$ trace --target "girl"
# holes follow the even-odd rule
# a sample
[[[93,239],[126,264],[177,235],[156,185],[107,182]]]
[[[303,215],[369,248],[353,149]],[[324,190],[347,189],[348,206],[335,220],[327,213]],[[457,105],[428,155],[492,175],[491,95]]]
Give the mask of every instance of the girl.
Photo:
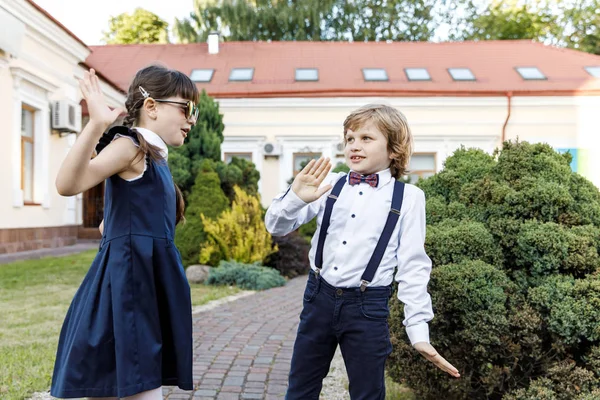
[[[106,105],[94,70],[87,71],[80,85],[91,118],[62,164],[56,180],[57,191],[64,196],[71,196],[85,191],[106,180],[103,234],[99,251],[71,304],[60,335],[50,394],[60,398],[105,397],[153,400],[162,398],[161,385],[176,385],[185,390],[192,390],[192,327],[190,291],[178,251],[173,243],[175,226],[183,214],[183,203],[180,192],[174,184],[167,163],[167,145],[180,146],[198,117],[197,103],[199,95],[195,84],[183,73],[158,66],[151,66],[138,71],[128,91],[126,126],[113,128],[103,137],[103,133],[118,117],[122,110],[112,110]],[[98,155],[90,160],[95,147]]]

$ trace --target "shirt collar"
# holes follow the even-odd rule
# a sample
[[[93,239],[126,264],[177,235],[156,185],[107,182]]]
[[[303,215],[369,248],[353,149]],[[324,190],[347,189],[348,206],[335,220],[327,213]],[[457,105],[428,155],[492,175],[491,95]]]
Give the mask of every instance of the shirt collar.
[[[139,132],[148,143],[153,145],[159,148],[166,161],[168,158],[168,147],[159,135],[152,131],[146,128],[138,127],[131,128]]]

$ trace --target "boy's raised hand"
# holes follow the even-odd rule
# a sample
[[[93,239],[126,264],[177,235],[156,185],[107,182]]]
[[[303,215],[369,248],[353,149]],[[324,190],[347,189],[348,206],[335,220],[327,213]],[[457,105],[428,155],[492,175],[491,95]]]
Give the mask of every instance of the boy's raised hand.
[[[414,348],[418,351],[428,360],[445,372],[446,372],[452,376],[458,378],[460,377],[458,370],[440,355],[435,349],[432,345],[426,342],[419,342],[414,344]]]
[[[331,163],[329,158],[322,157],[317,160],[311,160],[298,174],[294,179],[292,185],[292,189],[297,196],[302,200],[307,203],[315,201],[332,188],[330,184],[320,188],[319,187],[331,169]]]

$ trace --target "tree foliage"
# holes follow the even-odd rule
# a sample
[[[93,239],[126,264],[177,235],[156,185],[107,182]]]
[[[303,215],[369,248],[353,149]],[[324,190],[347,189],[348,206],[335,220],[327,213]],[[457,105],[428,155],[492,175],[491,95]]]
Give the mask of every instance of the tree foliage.
[[[108,31],[104,32],[103,41],[108,44],[129,44],[168,43],[168,23],[163,20],[155,14],[142,8],[136,8],[131,14],[126,12],[110,18]]]
[[[452,13],[463,0],[456,1],[416,0],[360,0],[350,1],[328,0],[302,0],[298,1],[286,0],[216,0],[200,1],[196,0],[195,9],[188,18],[176,21],[174,31],[179,40],[185,43],[205,41],[209,33],[215,31],[222,33],[224,40],[238,41],[259,40],[308,40],[312,41],[335,40],[355,41],[400,40],[424,41],[432,38],[435,30],[443,21],[446,16]]]

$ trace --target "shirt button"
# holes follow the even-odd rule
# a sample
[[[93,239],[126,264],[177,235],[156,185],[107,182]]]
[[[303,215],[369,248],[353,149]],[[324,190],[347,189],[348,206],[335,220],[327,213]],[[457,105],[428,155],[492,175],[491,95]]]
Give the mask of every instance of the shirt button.
[[[351,217],[354,218],[355,218],[355,214],[352,214]]]
[[[334,271],[335,269],[337,272],[338,268],[339,267],[334,267]]]
[[[359,195],[363,195],[363,194],[362,190],[360,193],[359,191]]]
[[[343,244],[346,245],[348,243],[345,241],[343,241]]]

